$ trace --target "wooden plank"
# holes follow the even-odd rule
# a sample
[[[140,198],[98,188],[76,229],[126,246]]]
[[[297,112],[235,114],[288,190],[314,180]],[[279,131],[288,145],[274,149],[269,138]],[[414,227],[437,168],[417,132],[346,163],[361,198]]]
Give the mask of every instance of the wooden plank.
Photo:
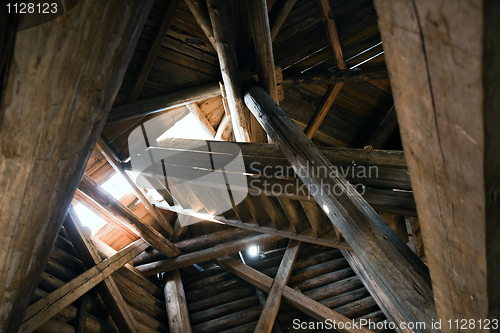
[[[62,310],[75,301],[124,265],[133,258],[142,252],[149,246],[144,240],[140,239],[125,248],[110,258],[106,259],[48,295],[44,298],[36,302],[29,307],[19,331],[23,333],[31,332],[39,327]]]
[[[165,284],[164,288],[165,300],[169,328],[169,332],[174,333],[188,333],[192,332],[188,308],[179,270],[175,268],[175,270],[165,273]]]
[[[113,277],[109,276],[100,283],[96,287],[106,307],[114,322],[121,332],[139,332],[138,326],[135,319],[117,287]],[[77,215],[73,208],[70,208],[65,223],[65,228],[75,249],[78,253],[86,269],[90,269],[102,261],[98,252],[88,235],[86,235]]]
[[[199,86],[162,95],[156,97],[133,102],[113,107],[105,123],[110,124],[148,115],[172,109],[192,103],[204,100],[216,96],[220,95],[220,90],[218,82],[214,82],[206,85]]]
[[[301,243],[292,239],[289,243],[277,273],[275,277],[270,291],[261,315],[254,331],[258,333],[262,332],[271,333],[281,302],[282,293],[291,275],[294,262],[296,260]]]
[[[146,223],[126,207],[101,188],[87,176],[85,174],[79,186],[79,188],[82,192],[93,200],[98,204],[116,217],[120,221],[157,249],[168,256],[176,256],[180,254],[180,251],[167,239],[152,227]]]
[[[192,103],[186,105],[190,112],[194,115],[196,119],[202,127],[205,132],[213,138],[215,137],[216,133],[216,132],[212,126],[199,107],[197,103]]]
[[[235,47],[230,25],[227,18],[229,17],[226,0],[207,0],[208,9],[213,29],[217,52],[218,56],[228,104],[230,110],[234,133],[237,141],[251,142],[251,115],[244,105],[240,82],[238,66]]]
[[[408,322],[424,321],[429,328],[436,316],[427,268],[345,179],[341,174],[320,173],[320,170],[330,170],[333,166],[320,151],[269,96],[259,86],[247,86],[245,96],[245,102],[252,112],[261,123],[270,137],[289,161],[301,180],[308,186],[314,185],[321,189],[327,187],[331,191],[315,191],[313,197],[358,256],[370,275],[374,278]],[[340,193],[333,194],[332,189],[341,189]],[[368,255],[377,252],[376,256]],[[387,263],[397,263],[390,266]]]
[[[154,39],[150,49],[142,66],[140,70],[133,88],[128,100],[128,102],[132,102],[137,100],[143,88],[148,76],[151,69],[161,47],[164,38],[173,20],[177,10],[180,0],[169,0],[167,6],[168,7],[164,10],[164,14],[161,20],[161,24],[156,30]]]
[[[292,10],[297,0],[282,0],[278,1],[273,5],[269,14],[269,21],[271,36],[272,41],[274,41],[285,21],[288,16]]]
[[[153,1],[121,1],[113,0],[108,2],[96,1],[79,2],[71,11],[50,21],[17,34],[9,72],[5,67],[7,63],[0,65],[1,96],[0,112],[2,116],[0,172],[1,225],[0,247],[0,332],[16,332],[50,253],[97,137],[102,130],[106,116],[118,91],[138,40],[141,30]],[[89,33],[89,26],[107,27]],[[12,42],[2,40],[2,50]]]
[[[195,264],[240,251],[245,249],[250,245],[255,244],[270,243],[283,238],[276,235],[259,235],[257,236],[251,237],[226,243],[210,248],[191,253],[185,254],[175,258],[171,258],[147,264],[137,266],[136,268],[145,276],[150,276],[158,273],[170,271],[174,269],[183,267]]]
[[[324,321],[328,319],[333,321],[346,323],[348,322],[352,323],[352,320],[336,312],[306,296],[300,292],[293,289],[285,285],[283,292],[283,299],[289,304],[319,321]],[[215,260],[217,264],[232,273],[262,290],[269,293],[273,284],[273,279],[262,273],[230,257],[224,257]],[[367,333],[372,332],[364,327],[358,328],[345,328],[350,325],[344,325],[344,329],[336,329],[340,332],[362,332]]]
[[[360,82],[387,79],[388,75],[387,68],[383,67],[370,67],[368,68],[359,68],[351,70],[346,69],[344,70],[335,70],[323,72],[320,71],[316,72],[309,72],[301,74],[288,74],[283,75],[283,80],[282,84],[285,86],[308,85],[328,84]]]
[[[121,174],[130,185],[134,194],[158,223],[169,235],[173,235],[173,229],[169,222],[157,207],[153,206],[150,201],[141,190],[124,170],[118,158],[111,149],[106,143],[102,136],[98,139],[97,146],[101,152],[104,157],[117,173]]]
[[[495,1],[479,1],[451,3],[396,1],[375,1],[394,98],[403,146],[406,153],[431,277],[438,317],[444,322],[450,320],[498,318],[500,311],[500,290],[498,282],[499,267],[497,258],[500,252],[498,215],[492,213],[498,210],[498,149],[494,148],[498,141],[498,106],[499,67],[497,62],[499,45],[499,3]],[[458,331],[455,327],[442,327],[445,332]]]
[[[305,132],[308,138],[312,139],[319,128],[324,119],[331,108],[336,98],[340,92],[344,84],[342,83],[337,83],[337,84],[330,86],[327,91],[322,100],[315,113],[306,127]]]

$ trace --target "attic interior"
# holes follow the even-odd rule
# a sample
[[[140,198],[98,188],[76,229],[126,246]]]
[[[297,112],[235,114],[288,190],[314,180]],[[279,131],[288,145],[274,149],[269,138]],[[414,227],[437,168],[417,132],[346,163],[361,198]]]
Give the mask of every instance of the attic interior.
[[[21,332],[97,333],[112,332],[158,332],[231,333],[254,332],[456,332],[465,329],[481,332],[498,330],[500,313],[499,178],[500,72],[500,2],[492,0],[353,0],[67,0],[57,3],[54,16],[13,15],[2,7],[0,25],[0,148],[0,333]]]

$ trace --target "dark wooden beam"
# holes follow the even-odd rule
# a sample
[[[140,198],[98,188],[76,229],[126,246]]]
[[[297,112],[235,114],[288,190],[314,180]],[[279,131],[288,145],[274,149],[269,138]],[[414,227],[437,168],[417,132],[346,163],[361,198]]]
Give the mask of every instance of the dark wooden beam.
[[[86,293],[79,298],[77,302],[77,310],[76,317],[75,317],[73,325],[75,330],[75,333],[85,333],[86,327],[87,314],[88,300],[88,294]]]
[[[137,100],[142,90],[159,51],[166,34],[173,20],[179,4],[181,0],[171,0],[167,2],[167,6],[162,16],[160,25],[155,32],[155,36],[145,60],[140,70],[133,88],[129,96],[128,102],[132,102]]]
[[[277,314],[280,307],[282,294],[285,287],[291,275],[294,263],[298,255],[301,243],[292,239],[289,243],[273,282],[272,286],[256,327],[254,331],[259,333],[264,332],[269,333],[272,331]]]
[[[131,187],[133,192],[139,200],[158,223],[169,235],[173,235],[173,229],[170,223],[156,206],[152,205],[150,201],[125,171],[120,163],[118,158],[111,149],[102,137],[98,139],[97,146],[99,150],[108,162],[113,168],[113,169],[123,177]]]
[[[270,14],[269,12],[269,17],[271,36],[272,41],[274,41],[286,19],[292,10],[297,0],[281,0],[275,2],[271,9]]]
[[[310,139],[312,139],[322,123],[327,114],[331,108],[336,98],[340,92],[343,86],[343,83],[338,83],[329,87],[322,100],[316,111],[312,117],[305,130],[306,135]]]
[[[170,257],[179,255],[181,252],[167,239],[154,228],[147,224],[134,213],[96,184],[91,178],[86,175],[85,174],[79,186],[79,190],[113,215],[130,229],[134,231],[159,251]]]
[[[324,321],[328,319],[333,321],[346,323],[347,322],[352,322],[352,320],[334,311],[322,304],[306,296],[300,292],[285,285],[283,292],[283,299],[289,304],[308,315],[319,321]],[[269,293],[273,284],[273,279],[251,267],[244,264],[230,257],[224,257],[215,260],[217,264],[235,275],[264,291]],[[364,327],[363,327],[360,329],[338,329],[339,332],[345,332],[368,333],[373,332]]]
[[[323,22],[328,39],[329,43],[330,49],[335,58],[337,63],[337,67],[341,70],[346,69],[346,64],[344,60],[343,54],[335,22],[333,13],[328,0],[318,0],[323,14]]]
[[[29,307],[19,330],[20,333],[28,333],[34,331],[43,324],[97,285],[127,263],[129,261],[142,252],[149,246],[144,240],[140,239],[129,245],[113,256],[102,261],[98,264],[67,283],[53,292],[33,304]]]
[[[179,270],[175,268],[175,270],[165,273],[165,284],[164,288],[165,300],[169,328],[169,332],[174,333],[188,333],[192,332],[188,308]]]
[[[119,88],[153,1],[101,1],[91,0],[78,3],[73,9],[62,16],[17,34],[10,69],[7,74],[4,67],[0,80],[3,88],[0,107],[0,144],[2,151],[0,162],[0,196],[2,200],[2,211],[0,215],[0,305],[0,332],[17,332],[37,282],[47,261],[89,157]],[[105,27],[90,32],[88,27]]]
[[[139,332],[137,324],[128,306],[119,291],[113,277],[109,276],[100,283],[96,287],[107,309],[113,320],[121,332]],[[65,223],[65,228],[75,249],[76,250],[86,269],[90,269],[102,261],[100,255],[82,226],[73,208],[70,208]]]
[[[310,72],[302,74],[291,74],[283,76],[283,85],[286,86],[305,85],[326,84],[331,84],[351,82],[360,82],[385,79],[389,79],[386,67],[374,67],[372,68],[361,68],[349,70],[350,69],[328,71],[324,72]]]
[[[151,98],[125,104],[118,106],[112,108],[106,123],[109,124],[127,120],[152,114],[172,109],[192,103],[204,100],[216,96],[220,95],[220,90],[218,82],[209,84],[187,89]]]
[[[394,98],[403,146],[407,157],[432,283],[438,316],[443,323],[449,320],[500,318],[500,290],[498,279],[500,268],[498,258],[500,254],[499,191],[498,171],[500,167],[498,148],[500,66],[498,62],[500,43],[499,24],[500,2],[480,1],[437,4],[431,1],[417,2],[375,1]],[[442,329],[449,332],[460,330],[454,326]]]
[[[246,87],[245,102],[252,112],[261,123],[268,134],[290,163],[306,186],[314,185],[320,188],[341,189],[335,194],[330,191],[317,191],[312,195],[358,256],[370,275],[374,278],[405,318],[409,321],[424,321],[429,328],[435,316],[435,311],[427,268],[395,233],[368,204],[362,197],[345,179],[342,175],[320,174],[318,170],[329,170],[333,166],[319,150],[272,99],[260,87],[254,85]],[[387,263],[398,263],[388,267]],[[369,255],[376,252],[376,256]]]
[[[210,260],[240,251],[245,249],[249,246],[255,244],[261,244],[274,242],[283,238],[278,235],[260,235],[251,237],[229,242],[210,248],[191,253],[185,254],[178,257],[163,260],[138,266],[136,267],[144,276],[150,276],[158,273],[170,271],[174,269],[183,267],[199,263]]]
[[[251,142],[251,115],[244,105],[240,81],[237,58],[236,57],[235,43],[229,22],[229,13],[227,7],[227,0],[207,0],[208,9],[212,25],[217,52],[218,56],[228,104],[230,110],[234,133],[237,141],[247,142]]]
[[[369,145],[376,149],[382,149],[396,129],[398,125],[396,111],[394,105],[386,114],[382,119],[377,127],[368,140],[366,145]]]
[[[185,2],[201,28],[207,37],[215,50],[216,48],[215,40],[213,33],[212,25],[206,4],[206,1],[202,0],[185,0]]]

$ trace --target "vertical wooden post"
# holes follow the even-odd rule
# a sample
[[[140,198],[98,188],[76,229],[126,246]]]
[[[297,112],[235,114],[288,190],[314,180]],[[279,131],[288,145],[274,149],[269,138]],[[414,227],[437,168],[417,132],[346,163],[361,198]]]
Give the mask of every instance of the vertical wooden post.
[[[172,271],[165,273],[165,285],[164,289],[168,320],[169,330],[172,333],[192,333],[192,329],[184,291],[179,270],[176,269]]]

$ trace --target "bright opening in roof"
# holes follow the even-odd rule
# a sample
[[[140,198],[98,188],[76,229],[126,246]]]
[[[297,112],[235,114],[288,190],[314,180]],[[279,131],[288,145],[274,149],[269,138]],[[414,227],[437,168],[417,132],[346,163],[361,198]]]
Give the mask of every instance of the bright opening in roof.
[[[102,184],[101,187],[109,193],[116,199],[119,200],[126,194],[132,192],[132,188],[131,187],[123,176],[117,173],[113,176],[107,181]]]
[[[94,236],[105,224],[106,226],[106,221],[105,221],[89,209],[83,205],[78,203],[73,207],[80,220],[83,225],[89,227]]]
[[[193,139],[206,140],[213,140],[213,138],[203,129],[201,124],[198,122],[193,114],[190,113],[182,119],[178,121],[169,129],[156,139],[157,143],[167,138]]]
[[[259,246],[258,246],[252,245],[254,246],[250,246],[247,251],[249,256],[251,257],[255,257],[258,256],[259,252]]]

